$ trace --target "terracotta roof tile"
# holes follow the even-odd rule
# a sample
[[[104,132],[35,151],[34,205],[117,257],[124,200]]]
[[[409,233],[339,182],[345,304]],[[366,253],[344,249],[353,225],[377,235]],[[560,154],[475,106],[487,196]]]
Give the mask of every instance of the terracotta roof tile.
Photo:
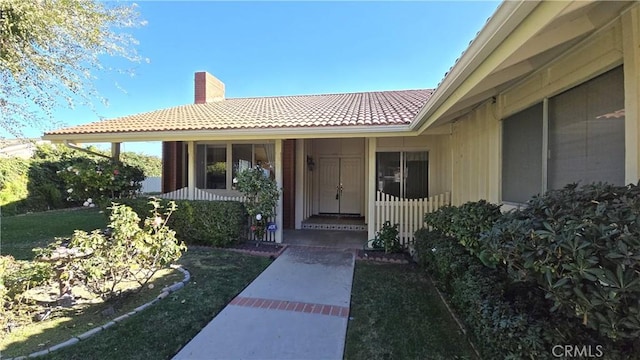
[[[256,129],[267,128],[291,128],[370,125],[409,125],[420,109],[433,93],[433,89],[412,90],[313,95],[226,99],[222,101],[202,104],[191,104],[101,121],[88,124],[51,131],[47,135],[111,133],[194,130]]]

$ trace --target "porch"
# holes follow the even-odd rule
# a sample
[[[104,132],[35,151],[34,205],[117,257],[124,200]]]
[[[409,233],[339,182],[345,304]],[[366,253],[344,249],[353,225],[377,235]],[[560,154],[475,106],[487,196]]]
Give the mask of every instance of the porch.
[[[451,203],[450,184],[448,136],[430,135],[421,137],[361,138],[284,139],[250,141],[196,141],[165,143],[164,176],[163,181],[165,193],[161,197],[174,200],[183,199],[215,201],[244,201],[242,194],[235,190],[234,179],[239,171],[260,164],[267,169],[266,175],[275,180],[282,192],[272,224],[272,230],[265,240],[279,243],[286,242],[284,230],[308,230],[358,232],[366,234],[363,240],[372,239],[386,221],[398,225],[400,241],[404,247],[411,243],[414,232],[422,227],[424,214]]]

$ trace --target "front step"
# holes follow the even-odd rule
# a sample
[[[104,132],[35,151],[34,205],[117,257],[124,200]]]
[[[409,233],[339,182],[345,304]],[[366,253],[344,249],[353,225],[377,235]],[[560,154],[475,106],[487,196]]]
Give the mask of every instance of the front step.
[[[330,223],[324,223],[302,222],[302,230],[326,230],[349,231],[367,231],[367,224],[352,224]]]

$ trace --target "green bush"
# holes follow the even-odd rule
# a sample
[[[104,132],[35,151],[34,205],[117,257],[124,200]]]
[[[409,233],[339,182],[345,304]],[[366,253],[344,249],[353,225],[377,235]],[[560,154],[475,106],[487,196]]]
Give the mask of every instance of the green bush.
[[[625,357],[616,355],[614,346],[609,342],[603,342],[581,326],[579,322],[548,311],[549,304],[535,284],[523,282],[515,283],[510,280],[502,268],[492,269],[483,265],[478,258],[470,254],[458,241],[439,232],[422,229],[415,233],[416,248],[421,263],[433,277],[438,287],[446,294],[453,309],[469,330],[469,335],[483,357],[489,359],[553,359],[552,348],[558,344],[600,344],[605,346],[608,355],[615,359]]]
[[[22,314],[29,311],[33,301],[26,298],[25,293],[30,289],[47,283],[53,274],[50,264],[34,262],[16,260],[11,256],[0,256],[0,334],[4,334],[5,331],[10,331],[21,322]]]
[[[484,200],[476,202],[467,202],[459,207],[447,206],[435,212],[425,214],[424,219],[426,224],[432,228],[442,233],[450,236],[458,240],[466,249],[480,258],[486,265],[493,266],[494,264],[485,243],[480,241],[480,236],[483,232],[488,231],[501,216],[500,206],[488,202]]]
[[[400,243],[398,235],[399,235],[398,224],[391,225],[390,221],[385,221],[382,227],[376,234],[375,238],[372,243],[372,246],[374,249],[383,250],[387,253],[393,253],[402,252],[403,249]]]
[[[543,357],[548,356],[552,344],[596,344],[604,346],[608,359],[629,358],[640,350],[640,212],[640,186],[616,186],[599,183],[579,187],[575,184],[534,197],[525,208],[500,215],[497,206],[485,202],[467,203],[459,208],[447,207],[424,217],[434,231],[422,230],[416,233],[416,249],[422,263],[437,280],[440,287],[449,294],[453,305],[472,330],[489,358],[500,353],[519,354],[505,335],[494,327],[497,323],[522,339],[521,348]]]
[[[236,183],[236,187],[246,198],[244,206],[252,222],[251,229],[254,234],[254,238],[259,241],[263,240],[265,235],[268,221],[275,216],[276,207],[280,192],[274,179],[265,176],[263,169],[259,166],[255,167],[241,171],[234,180]]]
[[[577,185],[573,184],[559,190],[554,190],[530,200],[526,208],[506,214],[483,238],[491,249],[495,258],[505,263],[513,279],[531,279],[546,291],[546,296],[554,302],[553,309],[571,317],[578,317],[584,325],[615,341],[633,341],[640,336],[640,244],[640,187],[632,185],[622,187],[605,184],[586,185],[578,189]]]
[[[140,190],[144,176],[141,169],[105,159],[99,160],[85,158],[83,159],[78,159],[71,165],[64,169],[57,171],[58,176],[63,180],[67,201],[74,202],[81,204],[91,198],[96,201],[105,200],[109,198],[132,197]]]
[[[195,245],[204,245],[222,247],[236,243],[245,237],[248,218],[244,205],[240,202],[230,201],[200,201],[178,200],[176,204],[178,209],[169,220],[168,225],[175,231],[178,238],[188,244]],[[149,198],[140,198],[136,199],[119,199],[118,202],[132,207],[141,218],[146,217],[150,212]],[[164,199],[161,204],[167,204]]]
[[[52,270],[49,264],[36,262],[22,261],[17,261],[11,256],[0,256],[0,289],[10,301],[14,301],[20,297],[23,293],[31,288],[47,283],[50,277]]]
[[[20,211],[20,207],[16,203],[26,199],[28,195],[27,183],[28,179],[27,175],[29,170],[29,166],[26,160],[18,158],[0,158],[0,202],[4,215],[12,215]]]
[[[130,196],[139,190],[146,171],[157,174],[160,162],[159,158],[131,153],[123,153],[121,163],[61,146],[43,144],[38,146],[31,159],[9,158],[0,159],[0,206],[2,206],[2,215],[14,215],[20,213],[48,210],[80,205],[90,198],[95,202],[108,201],[107,199]]]
[[[45,247],[34,249],[38,257],[51,263],[56,270],[54,279],[58,284],[59,296],[71,292],[73,284],[80,283],[94,293],[105,299],[113,298],[120,290],[117,286],[125,281],[136,281],[140,289],[159,271],[179,259],[187,247],[176,239],[175,232],[168,227],[167,223],[176,208],[174,202],[169,202],[166,207],[160,207],[159,203],[151,201],[152,210],[143,221],[129,206],[114,204],[111,208],[109,231],[97,229],[89,233],[76,229],[67,246],[63,247],[61,238]],[[66,250],[65,255],[60,256],[61,248]],[[68,256],[69,252],[77,256]]]

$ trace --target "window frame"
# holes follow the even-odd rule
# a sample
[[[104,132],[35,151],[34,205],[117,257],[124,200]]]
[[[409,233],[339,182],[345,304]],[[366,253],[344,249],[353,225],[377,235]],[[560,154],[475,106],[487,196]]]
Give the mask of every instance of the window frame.
[[[376,180],[375,179],[376,187],[376,191],[395,196],[401,199],[424,199],[429,197],[429,174],[430,170],[429,159],[429,151],[426,149],[389,149],[385,148],[376,150],[375,168]],[[408,174],[405,174],[405,171],[408,171],[407,164],[407,153],[424,153],[426,156],[426,180],[426,194],[421,197],[415,197],[407,198],[407,186]],[[399,171],[398,177],[403,181],[399,181],[399,186],[398,195],[384,191],[385,184],[380,188],[381,180],[381,173],[379,168],[380,164],[379,154],[399,154],[399,161],[398,165]]]
[[[525,204],[520,202],[505,200],[503,191],[504,181],[502,174],[504,170],[504,141],[505,121],[511,117],[541,104],[542,104],[542,136],[541,141],[542,151],[541,155],[542,159],[542,167],[541,171],[542,179],[540,193],[545,193],[549,188],[549,163],[551,154],[549,145],[550,139],[550,116],[549,101],[556,98],[558,96],[574,90],[599,78],[614,71],[621,71],[624,79],[624,65],[619,65],[589,78],[564,90],[543,98],[542,99],[527,106],[522,109],[500,119],[501,154],[500,159],[501,163],[500,167],[501,171],[500,180],[500,198],[502,203],[510,205],[519,206]],[[626,133],[623,129],[624,135],[624,139],[625,145],[627,140]],[[622,171],[624,176],[625,169],[623,165]],[[624,105],[625,98],[621,101]],[[623,91],[622,96],[626,95]],[[584,106],[588,106],[585,102]],[[620,85],[624,86],[624,83]]]
[[[220,190],[235,190],[233,184],[234,169],[233,156],[233,149],[234,145],[251,145],[251,167],[255,166],[256,162],[256,147],[260,145],[270,145],[275,147],[275,142],[271,141],[226,141],[222,142],[218,141],[203,141],[195,143],[196,157],[196,187],[200,180],[205,186],[198,189],[211,191]],[[206,161],[207,151],[210,146],[218,147],[226,149],[226,164],[225,168],[226,172],[225,183],[225,188],[213,189],[207,187]],[[205,150],[204,157],[204,168],[199,175],[199,167],[203,164],[198,164],[198,153],[200,146],[204,146]],[[274,159],[274,163],[270,165],[271,177],[275,177],[276,165],[277,159]]]

